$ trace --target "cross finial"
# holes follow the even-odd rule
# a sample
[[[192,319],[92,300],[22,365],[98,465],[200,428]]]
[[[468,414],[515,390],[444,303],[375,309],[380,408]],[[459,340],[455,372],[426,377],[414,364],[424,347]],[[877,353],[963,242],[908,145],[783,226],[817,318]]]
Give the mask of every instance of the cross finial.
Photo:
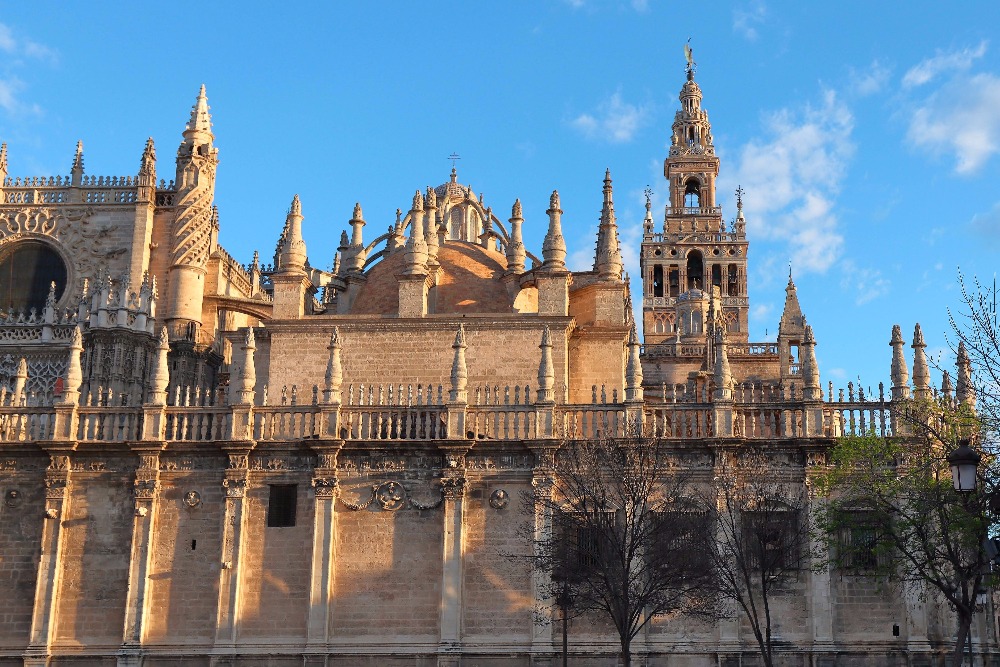
[[[455,170],[456,166],[456,162],[462,158],[455,152],[451,152],[453,153],[448,156],[449,161],[450,159],[452,163],[452,169]]]
[[[643,192],[645,196],[646,202],[646,208],[649,209],[651,208],[651,198],[654,193],[651,188],[647,185]]]
[[[736,190],[737,204],[737,208],[742,208],[742,197],[745,193],[745,190],[739,185]]]

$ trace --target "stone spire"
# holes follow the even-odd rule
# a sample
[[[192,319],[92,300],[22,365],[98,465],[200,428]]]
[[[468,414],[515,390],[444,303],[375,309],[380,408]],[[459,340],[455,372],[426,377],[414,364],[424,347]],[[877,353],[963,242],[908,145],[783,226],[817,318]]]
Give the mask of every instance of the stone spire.
[[[820,384],[820,375],[815,352],[816,343],[812,327],[806,325],[802,342],[803,352],[803,360],[801,366],[801,372],[803,379],[803,399],[808,400],[822,400],[822,392]]]
[[[152,176],[155,183],[156,167],[156,157],[154,141],[152,137],[148,137],[146,141],[140,164],[139,176]]]
[[[280,255],[281,272],[304,272],[306,257],[306,246],[302,236],[301,224],[303,219],[301,212],[301,204],[298,194],[295,194],[286,218],[287,235],[283,243]]]
[[[202,83],[195,104],[192,108],[190,119],[183,134],[186,145],[191,146],[207,145],[211,146],[214,136],[212,132],[211,119],[208,106],[205,85]]]
[[[0,187],[4,187],[3,186],[8,174],[8,167],[7,144],[7,142],[0,143]]]
[[[608,168],[604,180],[602,213],[599,227],[594,269],[603,280],[620,280],[622,275],[623,267],[613,202],[612,179]]]
[[[738,187],[736,192],[737,196],[737,215],[734,224],[734,232],[739,236],[745,235],[746,222],[743,210],[743,195],[744,193],[742,188]]]
[[[451,403],[468,403],[468,397],[467,385],[468,381],[468,374],[465,355],[467,347],[464,326],[461,323],[452,346],[454,350],[454,355],[451,373],[451,387],[449,397]]]
[[[73,330],[70,343],[68,363],[62,400],[62,404],[78,404],[80,395],[80,387],[83,381],[81,358],[83,349],[81,328],[78,324]]]
[[[405,275],[413,275],[426,274],[427,266],[428,252],[424,234],[424,212],[423,197],[418,189],[414,194],[410,217],[410,234],[405,246]]]
[[[919,399],[926,399],[930,398],[930,375],[928,363],[925,352],[926,344],[919,323],[915,325],[912,347],[914,351],[913,372],[914,398]]]
[[[543,268],[553,270],[566,270],[565,260],[567,253],[565,241],[561,229],[561,216],[563,212],[560,208],[559,192],[554,190],[550,198],[549,208],[546,212],[549,217],[549,227],[543,242]]]
[[[643,374],[640,356],[640,346],[634,321],[630,329],[627,343],[628,351],[628,356],[626,366],[626,373],[625,400],[628,402],[641,402],[643,399]]]
[[[786,293],[786,297],[782,314],[779,324],[779,332],[783,331],[787,333],[800,330],[804,327],[805,322],[797,296],[797,290],[792,277],[791,270],[789,271],[788,281],[785,289]]]
[[[510,240],[506,247],[507,269],[509,273],[516,274],[524,273],[526,260],[526,251],[523,243],[522,234],[522,226],[523,222],[522,211],[522,206],[520,200],[516,199],[512,208],[511,218],[509,219],[510,227]]]
[[[733,400],[733,385],[731,369],[728,357],[728,352],[723,329],[716,329],[714,334],[715,338],[715,362],[713,371],[713,377],[715,385],[715,392],[714,396],[716,400],[729,401]]]
[[[553,402],[553,389],[555,374],[552,356],[552,346],[550,330],[547,324],[543,329],[541,342],[539,346],[541,350],[541,355],[538,372],[538,388],[536,392],[536,403],[549,403]]]
[[[339,329],[335,326],[327,348],[329,352],[328,361],[324,382],[323,400],[324,404],[339,404],[342,398],[341,387],[343,379],[343,374],[341,360],[341,345],[339,335]]]
[[[253,404],[256,379],[254,355],[255,349],[254,327],[247,327],[242,348],[242,364],[238,374],[237,380],[234,384],[235,394],[235,403],[244,405]]]
[[[363,240],[363,228],[366,224],[364,220],[360,203],[356,203],[353,212],[351,220],[349,222],[352,228],[352,235],[346,258],[347,262],[347,272],[362,273],[366,259],[365,247]]]
[[[390,236],[388,242],[388,248],[391,252],[395,252],[405,247],[406,239],[403,226],[401,209],[396,208],[396,220],[390,231]]]
[[[166,405],[169,382],[169,363],[168,359],[169,347],[169,335],[167,329],[164,325],[161,329],[156,348],[156,354],[153,359],[153,367],[151,375],[151,390],[149,403],[153,405]]]
[[[910,398],[909,375],[904,352],[905,343],[902,337],[899,324],[893,326],[890,345],[893,349],[891,367],[891,400],[900,400]]]
[[[962,404],[974,409],[976,404],[976,396],[974,387],[972,382],[971,365],[971,361],[968,355],[964,342],[959,341],[957,355],[957,372],[956,399]]]
[[[74,159],[71,169],[71,185],[79,187],[82,183],[82,178],[84,174],[84,166],[83,145],[82,141],[78,141],[76,147]]]

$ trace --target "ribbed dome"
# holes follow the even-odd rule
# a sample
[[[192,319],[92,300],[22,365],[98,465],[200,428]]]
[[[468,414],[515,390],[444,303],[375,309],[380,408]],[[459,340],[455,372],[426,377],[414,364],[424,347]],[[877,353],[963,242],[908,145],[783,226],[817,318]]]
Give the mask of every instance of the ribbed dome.
[[[452,198],[464,198],[467,192],[471,201],[478,201],[477,197],[470,186],[464,186],[457,182],[457,172],[453,167],[451,175],[450,181],[436,187],[434,191],[439,198],[447,197]]]

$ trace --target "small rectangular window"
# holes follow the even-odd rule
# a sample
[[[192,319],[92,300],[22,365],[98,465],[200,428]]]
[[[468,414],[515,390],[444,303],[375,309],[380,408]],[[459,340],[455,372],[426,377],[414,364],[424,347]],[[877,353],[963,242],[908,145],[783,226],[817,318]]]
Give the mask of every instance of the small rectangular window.
[[[267,514],[267,527],[290,527],[295,526],[296,513],[297,485],[269,485],[269,496]]]

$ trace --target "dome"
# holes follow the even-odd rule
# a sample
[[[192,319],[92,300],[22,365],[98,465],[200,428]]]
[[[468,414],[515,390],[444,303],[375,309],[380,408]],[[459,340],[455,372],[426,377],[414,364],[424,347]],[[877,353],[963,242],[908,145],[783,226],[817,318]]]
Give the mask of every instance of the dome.
[[[464,186],[457,182],[457,171],[453,167],[449,182],[444,183],[434,188],[436,194],[440,199],[446,197],[464,199],[468,193],[469,200],[474,201],[478,201],[476,195],[472,191],[471,186]]]
[[[505,285],[500,280],[506,268],[506,258],[498,252],[468,242],[448,241],[437,251],[441,270],[437,285],[429,296],[429,312],[436,314],[488,313],[511,313],[513,304]],[[351,309],[351,314],[394,314],[398,312],[398,282],[396,276],[402,273],[405,267],[405,252],[399,251],[384,259],[367,272],[368,279],[361,289]]]

